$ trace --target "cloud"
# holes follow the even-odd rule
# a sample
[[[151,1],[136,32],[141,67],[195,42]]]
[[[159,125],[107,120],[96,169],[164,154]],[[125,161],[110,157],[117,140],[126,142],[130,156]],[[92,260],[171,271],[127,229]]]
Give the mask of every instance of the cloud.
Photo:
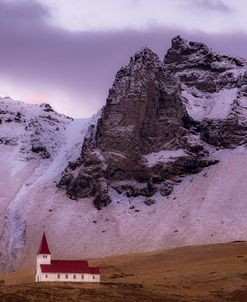
[[[56,104],[56,108],[62,112],[72,115],[88,116],[96,112],[104,103],[118,69],[129,62],[129,57],[143,46],[147,46],[157,53],[162,59],[169,45],[172,37],[179,34],[190,40],[206,42],[211,47],[217,50],[236,55],[247,57],[247,34],[227,34],[209,35],[199,32],[186,32],[182,29],[174,28],[151,27],[147,30],[131,30],[96,32],[73,32],[50,25],[47,21],[51,13],[42,5],[28,1],[21,1],[22,4],[14,5],[15,2],[0,1],[0,34],[1,40],[0,63],[0,78],[15,89],[21,86],[21,97],[25,98],[32,89],[34,97],[39,95],[48,96],[47,100],[52,105]],[[11,97],[11,87],[7,92]],[[0,94],[1,92],[1,80],[0,82]]]
[[[19,0],[18,2],[14,1],[0,0],[0,22],[3,23],[8,22],[12,22],[17,23],[22,21],[25,22],[33,22],[38,21],[38,22],[47,18],[50,18],[50,12],[48,8],[44,5],[43,4],[28,0]]]
[[[191,5],[199,9],[203,9],[220,12],[221,13],[230,13],[234,10],[226,4],[226,3],[221,0],[192,0],[192,1]]]

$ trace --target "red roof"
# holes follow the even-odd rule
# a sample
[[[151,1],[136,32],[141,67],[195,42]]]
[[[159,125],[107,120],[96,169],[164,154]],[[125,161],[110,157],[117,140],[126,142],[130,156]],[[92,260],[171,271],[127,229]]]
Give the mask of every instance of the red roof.
[[[90,267],[90,270],[91,274],[100,274],[100,271],[98,267]]]
[[[41,269],[43,273],[84,273],[99,274],[99,269],[97,268],[91,268],[88,266],[88,262],[83,260],[51,260],[51,264],[41,264]]]
[[[40,254],[51,254],[49,249],[45,234],[44,232],[43,235],[41,243],[37,254],[39,255]]]

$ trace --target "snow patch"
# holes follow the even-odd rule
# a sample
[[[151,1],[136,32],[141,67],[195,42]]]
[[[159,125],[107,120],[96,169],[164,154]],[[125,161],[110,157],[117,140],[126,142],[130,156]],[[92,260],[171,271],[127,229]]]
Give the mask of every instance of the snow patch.
[[[183,149],[179,149],[177,150],[164,150],[157,152],[154,153],[154,152],[144,156],[144,157],[147,162],[148,167],[150,167],[154,166],[160,162],[165,163],[163,162],[168,162],[177,158],[187,156]]]
[[[222,119],[226,118],[231,111],[231,107],[233,103],[236,99],[238,90],[237,88],[229,89],[224,89],[217,93],[202,93],[193,89],[185,88],[187,89],[182,91],[183,102],[185,103],[187,111],[192,118],[199,121],[203,120],[204,118],[215,119]]]

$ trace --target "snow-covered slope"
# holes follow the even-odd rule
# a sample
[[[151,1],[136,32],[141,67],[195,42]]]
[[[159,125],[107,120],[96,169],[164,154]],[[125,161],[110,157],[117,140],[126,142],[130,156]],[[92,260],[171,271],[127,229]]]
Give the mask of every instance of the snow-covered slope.
[[[0,231],[1,235],[0,248],[0,254],[2,262],[8,257],[11,261],[15,261],[17,253],[25,247],[27,224],[25,214],[26,212],[37,205],[35,197],[37,191],[42,190],[44,182],[52,184],[55,188],[57,179],[62,171],[67,165],[69,160],[74,160],[79,156],[81,144],[88,126],[97,117],[93,117],[91,120],[85,119],[72,119],[57,113],[47,104],[35,105],[29,105],[15,101],[9,98],[2,98],[0,101],[0,169]],[[30,217],[32,220],[32,213]]]

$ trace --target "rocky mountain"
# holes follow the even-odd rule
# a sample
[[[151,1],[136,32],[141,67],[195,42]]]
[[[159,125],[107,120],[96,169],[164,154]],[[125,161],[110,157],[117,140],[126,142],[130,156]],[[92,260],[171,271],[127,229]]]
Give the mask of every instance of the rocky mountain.
[[[244,59],[233,58],[213,52],[203,43],[189,42],[179,36],[172,39],[172,45],[165,56],[164,61],[160,61],[157,55],[147,48],[143,49],[130,59],[130,63],[118,72],[97,125],[89,129],[78,160],[68,165],[59,183],[60,187],[65,189],[70,198],[76,199],[94,196],[94,205],[99,209],[109,204],[111,199],[108,193],[110,186],[120,194],[125,194],[129,197],[144,196],[149,199],[158,192],[165,196],[170,194],[175,183],[179,183],[184,175],[200,172],[203,168],[219,162],[210,158],[210,146],[225,148],[232,148],[246,143],[247,137],[247,104],[246,100],[247,86],[247,63]]]
[[[143,49],[132,57],[129,64],[118,72],[103,109],[90,119],[72,119],[56,112],[47,104],[30,105],[7,98],[0,99],[0,272],[32,265],[40,241],[41,233],[45,230],[55,258],[75,258],[94,257],[188,245],[230,241],[247,239],[246,169],[247,153],[246,143],[247,125],[247,64],[245,60],[216,53],[203,44],[187,41],[178,36],[173,39],[171,47],[162,61],[148,48]]]

